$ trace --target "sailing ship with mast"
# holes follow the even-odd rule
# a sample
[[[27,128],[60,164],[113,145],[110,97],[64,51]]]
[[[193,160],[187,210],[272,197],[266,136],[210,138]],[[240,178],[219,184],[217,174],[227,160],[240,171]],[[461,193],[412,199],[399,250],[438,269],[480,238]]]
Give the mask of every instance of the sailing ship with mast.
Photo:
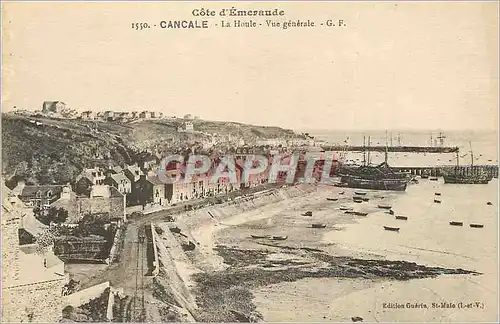
[[[470,152],[471,159],[470,172],[466,172],[466,168],[460,168],[459,161],[459,154],[457,150],[456,157],[456,166],[453,173],[445,174],[443,177],[445,183],[452,184],[488,184],[491,179],[492,179],[489,175],[482,171],[474,172],[474,157],[471,142],[469,142]]]
[[[408,183],[412,177],[409,172],[399,172],[392,169],[388,163],[387,132],[386,133],[386,142],[385,159],[383,163],[375,166],[370,165],[370,158],[368,154],[368,160],[367,164],[364,151],[364,165],[355,169],[344,168],[340,170],[341,183],[346,187],[365,189],[384,190],[405,191]],[[370,146],[370,138],[368,141],[368,146]]]

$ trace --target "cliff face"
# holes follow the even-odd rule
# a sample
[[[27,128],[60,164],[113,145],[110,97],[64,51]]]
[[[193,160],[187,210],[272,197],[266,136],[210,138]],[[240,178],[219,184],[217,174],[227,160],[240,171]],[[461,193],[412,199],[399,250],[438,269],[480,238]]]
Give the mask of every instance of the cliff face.
[[[213,134],[217,134],[216,138],[228,137],[249,139],[256,138],[287,138],[298,137],[290,130],[286,130],[276,127],[255,126],[228,122],[216,122],[201,120],[192,120],[195,132],[177,132],[178,127],[183,125],[183,120],[146,120],[127,123],[58,119],[43,117],[28,117],[11,114],[2,114],[2,154],[3,170],[7,179],[13,176],[25,179],[29,183],[47,184],[72,182],[84,167],[118,165],[145,161],[154,157],[155,150],[159,147],[169,150],[174,150],[210,139]]]

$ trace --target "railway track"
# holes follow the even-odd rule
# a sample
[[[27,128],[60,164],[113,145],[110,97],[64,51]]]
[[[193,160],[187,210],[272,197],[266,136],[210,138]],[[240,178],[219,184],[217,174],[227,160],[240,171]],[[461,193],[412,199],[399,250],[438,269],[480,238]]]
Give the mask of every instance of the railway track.
[[[138,228],[138,239],[136,242],[136,248],[135,281],[135,285],[134,294],[130,302],[130,316],[127,316],[130,322],[145,322],[146,318],[146,312],[144,294],[145,276],[147,272],[147,244],[144,225]]]

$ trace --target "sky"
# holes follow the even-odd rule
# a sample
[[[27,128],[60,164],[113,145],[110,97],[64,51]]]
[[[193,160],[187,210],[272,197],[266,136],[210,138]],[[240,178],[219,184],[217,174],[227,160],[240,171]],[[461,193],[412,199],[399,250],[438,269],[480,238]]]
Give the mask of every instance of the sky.
[[[2,109],[7,112],[14,107],[32,110],[41,109],[43,100],[60,100],[76,110],[107,110],[128,111],[153,110],[179,116],[189,113],[205,119],[224,120],[301,129],[498,129],[498,3],[423,3],[235,3],[7,3],[3,2],[3,74]],[[347,26],[335,28],[320,27],[312,28],[216,28],[213,24],[235,19],[216,17],[202,18],[192,17],[191,10],[204,7],[218,11],[233,5],[239,9],[281,9],[286,14],[274,21],[296,20],[324,22],[328,19],[343,19]],[[131,23],[144,21],[155,24],[162,20],[193,20],[209,19],[210,28],[195,30],[154,29],[143,31],[132,30]],[[264,24],[267,18],[252,18]]]

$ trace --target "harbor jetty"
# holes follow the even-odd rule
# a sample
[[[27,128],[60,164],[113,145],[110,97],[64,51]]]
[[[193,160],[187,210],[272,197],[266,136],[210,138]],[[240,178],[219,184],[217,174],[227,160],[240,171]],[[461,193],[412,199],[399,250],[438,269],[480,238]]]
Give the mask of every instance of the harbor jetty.
[[[440,146],[438,147],[432,146],[370,146],[372,145],[367,146],[335,145],[325,145],[320,148],[326,151],[336,151],[359,152],[365,152],[369,151],[374,152],[396,152],[419,153],[454,153],[459,151],[459,147],[446,147]]]

